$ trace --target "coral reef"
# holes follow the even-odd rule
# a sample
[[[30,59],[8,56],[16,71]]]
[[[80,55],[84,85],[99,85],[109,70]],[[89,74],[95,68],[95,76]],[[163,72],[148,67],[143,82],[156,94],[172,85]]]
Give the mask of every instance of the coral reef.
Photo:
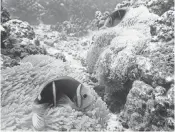
[[[64,21],[63,23],[59,23],[59,22],[54,25],[51,26],[51,30],[58,31],[62,33],[64,33],[69,36],[74,37],[80,37],[84,36],[88,34],[88,30],[92,28],[90,25],[90,21],[89,23],[82,19],[81,19],[74,17],[75,18],[70,18],[70,20],[68,21]]]
[[[158,0],[124,0],[124,1],[116,5],[116,9],[123,8],[127,8],[131,6],[131,7],[136,8],[142,5],[146,6],[149,10],[151,12],[160,16],[170,9],[172,6],[173,8],[174,2],[173,0],[160,0],[162,1]]]
[[[4,23],[3,26],[5,30],[2,34],[2,46],[1,53],[4,55],[8,56],[12,59],[16,60],[18,63],[20,59],[28,55],[33,54],[45,54],[47,53],[44,47],[40,46],[40,43],[36,37],[35,39],[35,33],[32,27],[26,22],[20,21],[22,20],[13,19]],[[11,63],[10,61],[9,63]]]
[[[26,22],[15,19],[9,20],[2,25],[6,31],[1,33],[2,41],[1,57],[2,75],[1,88],[2,110],[2,130],[33,130],[31,121],[32,111],[32,104],[40,90],[39,86],[44,82],[50,78],[58,76],[68,75],[78,80],[88,87],[92,89],[94,95],[98,99],[85,111],[77,111],[70,108],[61,107],[49,109],[46,115],[46,128],[43,130],[71,131],[75,130],[84,131],[107,131],[105,130],[118,131],[132,130],[139,131],[174,131],[174,53],[173,49],[174,45],[174,8],[172,8],[174,2],[171,0],[126,0],[116,6],[116,9],[127,9],[127,13],[120,23],[116,26],[98,31],[89,31],[95,29],[95,20],[89,21],[84,17],[89,13],[92,14],[97,10],[95,1],[93,11],[90,6],[85,6],[89,2],[80,6],[80,1],[75,2],[77,5],[72,4],[67,1],[62,2],[53,0],[47,4],[46,2],[36,1],[32,0],[27,10],[32,8],[34,12],[32,5],[40,5],[43,10],[39,13],[36,11],[34,17],[39,17],[39,21],[43,20],[47,23],[55,23],[55,19],[57,24],[51,26],[42,24],[32,27]],[[65,10],[63,10],[56,15],[54,11],[59,11],[64,8],[70,9],[68,14],[64,14]],[[90,12],[83,16],[82,7]],[[25,7],[24,2],[19,0],[19,6]],[[43,19],[50,13],[48,22]],[[81,18],[72,15],[75,14],[81,14]],[[66,16],[72,16],[68,21]],[[89,14],[88,18],[95,18]],[[104,8],[110,6],[104,4]],[[105,8],[110,12],[112,9]],[[46,13],[41,16],[42,11]],[[97,9],[101,12],[104,10]],[[73,5],[71,8],[67,6]],[[53,10],[49,9],[53,6]],[[64,15],[64,19],[60,18]]]
[[[39,87],[42,83],[51,78],[58,76],[62,76],[69,75],[73,77],[78,75],[72,76],[74,69],[69,67],[67,63],[63,63],[61,60],[45,55],[32,55],[27,57],[22,60],[20,65],[2,70],[2,83],[1,81],[2,89],[2,103],[1,101],[2,107],[2,114],[1,118],[2,122],[2,130],[33,130],[31,121],[32,111],[32,105],[34,100],[38,95],[40,91]],[[109,118],[108,115],[109,112],[105,103],[101,99],[94,91],[94,95],[98,99],[90,106],[86,112],[82,112],[76,111],[70,108],[56,108],[50,109],[46,115],[46,122],[47,126],[44,130],[101,130],[106,128],[107,122]]]
[[[127,123],[129,127],[133,130],[149,131],[153,130],[154,131],[162,131],[160,130],[172,131],[174,128],[174,118],[173,107],[174,101],[172,104],[172,101],[173,97],[169,95],[169,91],[171,91],[174,86],[172,85],[170,89],[166,89],[158,85],[155,89],[149,85],[148,85],[141,81],[134,81],[132,89],[129,91],[124,109],[121,113],[121,119],[123,119],[123,122]],[[170,93],[173,94],[173,93],[174,92]]]
[[[3,69],[5,69],[7,67],[12,67],[16,65],[19,65],[19,60],[13,59],[10,58],[10,57],[3,55],[1,55],[1,60],[2,58],[1,62],[2,60],[1,64],[2,62],[1,67]]]
[[[26,38],[31,40],[35,38],[35,34],[32,27],[26,22],[24,22],[20,20],[16,19],[13,19],[3,24],[4,25],[2,26],[10,32],[9,34],[16,38]]]
[[[166,42],[171,40],[174,39],[174,17],[173,17],[175,13],[175,11],[173,10],[168,10],[170,11],[165,12],[155,23],[151,25],[151,32],[150,30],[152,37],[153,35],[152,41],[156,42],[159,41],[164,41]]]
[[[174,92],[170,90],[174,84],[174,66],[173,43],[174,36],[172,32],[174,31],[174,25],[172,22],[174,19],[172,15],[175,12],[169,8],[166,9],[166,12],[160,17],[157,15],[148,11],[150,10],[147,6],[147,2],[141,1],[132,1],[131,6],[123,20],[115,27],[107,30],[108,34],[113,33],[115,34],[108,44],[105,48],[101,47],[109,38],[105,40],[103,34],[95,36],[95,40],[99,39],[103,41],[95,41],[93,45],[88,53],[87,60],[88,71],[97,79],[99,84],[103,86],[94,87],[94,88],[107,104],[109,109],[113,112],[121,112],[121,118],[126,120],[122,123],[124,127],[130,128],[133,130],[165,130],[169,131],[174,129],[174,124],[172,121],[175,115],[171,112],[175,109],[169,106],[173,99],[169,96],[170,100],[166,98],[168,93],[172,95]],[[157,40],[153,41],[156,35]],[[166,114],[170,113],[171,117]]]
[[[147,4],[146,2],[148,9],[149,7],[150,11],[156,14],[160,15],[165,14],[163,13],[167,11],[174,5],[174,1],[172,0],[161,0],[163,1],[155,0],[148,0]]]
[[[127,96],[127,92],[132,87],[130,86],[132,81],[140,77],[140,70],[137,66],[137,61],[136,63],[137,55],[146,47],[147,43],[151,38],[149,29],[149,25],[155,21],[157,17],[156,15],[150,13],[146,7],[142,6],[134,9],[131,9],[120,24],[114,29],[109,29],[108,34],[115,34],[111,37],[109,37],[105,34],[101,34],[95,38],[99,41],[94,41],[94,45],[92,47],[89,52],[89,57],[87,54],[87,63],[90,73],[93,72],[96,76],[100,84],[106,86],[106,90],[105,90],[108,102],[114,104],[124,104],[125,100],[123,98]],[[115,100],[114,98],[120,94],[122,99],[119,98]],[[133,20],[134,20],[133,24],[128,24]],[[110,106],[115,109],[116,106]],[[104,45],[106,46],[105,48],[101,47]]]
[[[4,23],[10,20],[10,14],[6,8],[5,10],[4,6],[3,8],[1,4],[1,23]]]
[[[106,46],[110,45],[110,41],[115,37],[115,32],[103,32],[94,37],[94,42],[93,46],[89,52],[88,51],[86,62],[87,60],[88,69],[89,73],[93,73],[94,69],[94,67],[96,63],[95,63],[102,52],[105,48]]]
[[[143,80],[154,87],[155,87],[158,85],[166,87],[170,87],[168,86],[174,81],[167,81],[167,78],[175,78],[173,77],[174,71],[174,64],[173,47],[174,45],[173,40],[171,41],[166,43],[162,42],[154,43],[150,43],[146,46],[149,46],[143,50],[143,56],[144,56],[150,59],[150,69],[146,71],[148,72],[143,72],[142,77]],[[149,81],[146,79],[149,78]],[[155,46],[155,48],[152,47]]]

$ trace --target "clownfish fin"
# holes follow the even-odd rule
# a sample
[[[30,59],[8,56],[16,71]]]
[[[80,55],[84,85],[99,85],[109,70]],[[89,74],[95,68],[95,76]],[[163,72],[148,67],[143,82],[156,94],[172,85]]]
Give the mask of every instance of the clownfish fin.
[[[45,126],[45,121],[43,117],[38,115],[37,113],[33,113],[32,120],[33,125],[36,130],[42,130]]]
[[[72,107],[74,104],[67,95],[63,94],[59,100],[57,102],[58,107],[59,106],[68,107]]]
[[[35,129],[38,130],[42,130],[45,126],[45,119],[44,118],[46,110],[47,110],[48,104],[38,104],[34,103],[33,105],[32,112],[33,112],[32,117],[32,123]]]

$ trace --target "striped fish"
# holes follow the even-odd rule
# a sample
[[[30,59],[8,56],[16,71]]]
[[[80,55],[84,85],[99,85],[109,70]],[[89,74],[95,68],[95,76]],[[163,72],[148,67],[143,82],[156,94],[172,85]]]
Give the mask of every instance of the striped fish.
[[[61,106],[66,107],[68,106],[73,108],[74,109],[83,111],[84,110],[91,105],[95,101],[95,97],[92,93],[91,89],[89,88],[84,87],[80,82],[72,78],[67,76],[63,76],[58,78],[52,79],[48,81],[41,86],[41,90],[42,89],[39,96],[35,99],[33,106],[33,114],[32,119],[33,125],[36,130],[43,130],[46,124],[45,123],[44,115],[45,115],[47,109],[53,107]]]

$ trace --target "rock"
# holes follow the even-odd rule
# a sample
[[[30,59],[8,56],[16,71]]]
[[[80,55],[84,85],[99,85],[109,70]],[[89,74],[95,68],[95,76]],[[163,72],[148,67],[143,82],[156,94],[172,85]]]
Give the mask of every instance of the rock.
[[[3,8],[1,4],[1,23],[4,23],[10,20],[10,14],[6,8],[5,10],[4,6]]]
[[[157,0],[147,0],[146,4],[147,6],[150,10],[152,12],[156,14],[161,15],[165,12],[169,10],[174,4],[174,1],[172,0],[165,0],[161,1]]]
[[[166,88],[170,87],[171,81],[166,81],[167,78],[170,77],[172,78],[174,73],[173,74],[174,65],[174,61],[173,50],[172,50],[174,43],[173,45],[173,41],[171,41],[166,43],[164,42],[150,43],[147,45],[147,49],[146,47],[143,52],[143,56],[149,58],[152,66],[151,68],[147,73],[143,75],[141,75],[145,77],[149,75],[151,77],[149,81],[153,83],[157,85],[160,85]]]
[[[44,47],[40,47],[40,42],[37,37],[36,39],[35,36],[35,32],[34,32],[32,27],[26,22],[20,21],[22,20],[13,19],[3,24],[3,26],[6,30],[3,35],[2,52],[3,50],[2,54],[6,55],[13,59],[17,61],[19,61],[20,58],[23,58],[28,55],[33,54],[47,54],[47,53]],[[14,64],[18,65],[15,63],[14,63]]]
[[[166,93],[166,89],[160,86],[157,86],[154,90],[154,94],[157,98],[157,96],[161,96],[165,94]]]
[[[62,62],[66,62],[66,58],[64,54],[62,53],[57,53],[54,55],[56,58],[57,60],[58,58],[62,60],[64,61]]]
[[[172,6],[173,8],[174,2],[173,0],[161,0],[163,1],[157,0],[126,0],[121,3],[117,4],[116,8],[118,9],[119,8],[128,8],[128,6],[130,6],[134,8],[136,8],[142,5],[147,6],[150,11],[151,12],[159,15],[159,16],[163,14],[165,12],[171,9]]]
[[[133,129],[131,130],[162,130],[167,131],[172,130],[174,129],[172,123],[170,123],[172,119],[173,117],[174,119],[174,114],[170,114],[170,111],[174,109],[175,108],[170,107],[171,101],[166,94],[166,93],[170,93],[164,88],[159,86],[154,89],[149,85],[145,84],[144,82],[138,81],[134,81],[132,89],[129,92],[127,96],[127,100],[124,109],[121,114],[121,118],[130,126],[128,127]]]
[[[13,19],[3,24],[3,27],[6,27],[4,28],[10,31],[10,33],[8,33],[16,38],[27,38],[31,40],[34,39],[35,35],[35,34],[32,27],[26,22],[24,22],[20,20],[16,19]]]
[[[143,52],[151,38],[149,27],[158,17],[157,15],[150,13],[148,9],[144,6],[141,6],[137,8],[131,8],[128,12],[124,18],[121,23],[120,23],[115,27],[101,33],[101,34],[93,36],[94,43],[88,53],[87,58],[87,63],[89,72],[95,74],[98,80],[99,84],[105,86],[105,95],[107,103],[112,110],[120,108],[125,102],[126,96],[128,92],[131,89],[133,80],[141,79],[143,73],[147,74],[147,71],[151,70],[152,64],[149,58],[142,56]],[[152,79],[151,82],[152,84]]]
[[[13,59],[10,58],[10,57],[3,55],[1,55],[2,61],[1,67],[2,66],[1,68],[4,69],[7,67],[12,67],[16,65],[19,65],[19,60]]]
[[[172,84],[170,88],[167,92],[167,99],[168,97],[170,107],[173,108],[174,106],[174,83],[173,86]]]
[[[156,21],[156,22],[152,24],[150,28],[151,28],[150,30],[152,37],[153,35],[152,41],[156,42],[161,41],[167,42],[173,40],[174,38],[174,16],[175,12],[174,10],[170,10],[166,12]]]

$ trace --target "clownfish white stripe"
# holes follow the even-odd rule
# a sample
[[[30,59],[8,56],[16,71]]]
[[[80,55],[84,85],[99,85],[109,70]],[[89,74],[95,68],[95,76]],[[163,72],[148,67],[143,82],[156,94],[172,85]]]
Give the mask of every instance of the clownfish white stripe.
[[[53,80],[52,85],[53,91],[52,89],[53,93],[53,98],[55,108],[56,106],[56,91],[55,82]]]
[[[81,106],[81,92],[80,94],[81,90],[81,83],[78,87],[76,93],[77,91],[77,104],[80,109]]]

